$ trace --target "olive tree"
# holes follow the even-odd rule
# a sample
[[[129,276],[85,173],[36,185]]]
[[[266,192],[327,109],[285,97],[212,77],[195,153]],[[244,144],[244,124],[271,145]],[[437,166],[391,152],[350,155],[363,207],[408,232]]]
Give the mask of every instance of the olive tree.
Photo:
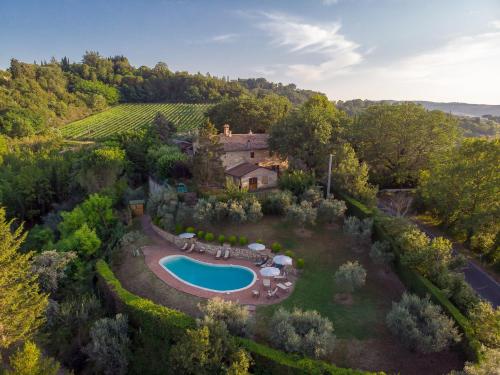
[[[59,281],[66,276],[65,272],[67,267],[77,256],[75,252],[60,252],[52,250],[50,251],[45,251],[35,256],[32,263],[32,271],[37,275],[41,290],[47,293],[55,293],[59,285]]]
[[[369,254],[372,260],[375,264],[382,265],[387,265],[394,260],[394,254],[391,250],[390,243],[386,241],[377,241],[372,244],[371,249]]]
[[[272,317],[270,327],[270,339],[274,346],[287,352],[298,353],[311,356],[317,358],[321,358],[326,356],[332,351],[335,338],[333,334],[333,326],[330,320],[322,316],[316,311],[303,311],[296,308],[292,312],[279,308]]]
[[[445,349],[452,343],[460,341],[460,335],[452,320],[443,313],[440,307],[430,302],[429,298],[420,298],[416,295],[404,293],[400,302],[394,302],[391,310],[386,317],[386,323],[391,332],[400,338],[403,344],[410,349],[425,353],[438,352]]]
[[[346,211],[347,207],[344,201],[331,198],[324,199],[319,203],[318,210],[318,217],[320,221],[327,222],[332,222],[337,219],[343,218]]]
[[[338,285],[340,289],[347,293],[351,293],[355,290],[361,287],[365,284],[367,274],[365,270],[357,261],[353,262],[349,261],[339,267],[334,276],[336,285]]]
[[[303,201],[299,204],[294,204],[288,207],[286,214],[286,221],[295,224],[300,227],[304,227],[306,225],[314,225],[316,221],[317,215],[317,209],[313,207],[311,203],[307,201]]]
[[[248,326],[249,312],[245,307],[235,302],[227,301],[217,297],[210,299],[204,304],[199,304],[199,309],[206,315],[204,316],[215,321],[224,322],[229,332],[235,335],[242,336],[246,335],[248,332]]]
[[[128,336],[128,327],[127,318],[121,314],[117,314],[114,319],[104,318],[96,321],[92,326],[90,330],[90,343],[84,348],[84,352],[89,356],[89,359],[92,363],[96,372],[104,374],[126,374],[128,365],[128,356],[130,340]]]

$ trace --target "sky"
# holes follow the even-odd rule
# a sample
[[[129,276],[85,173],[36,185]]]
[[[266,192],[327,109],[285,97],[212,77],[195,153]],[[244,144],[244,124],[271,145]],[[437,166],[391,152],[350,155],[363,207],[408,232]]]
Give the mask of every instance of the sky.
[[[160,61],[166,62],[171,70],[207,73],[232,78],[263,77],[273,82],[294,83],[300,88],[322,91],[332,100],[364,99],[429,100],[434,101],[500,104],[500,0],[245,0],[59,0],[2,0],[0,11],[0,69],[7,68],[11,58],[29,62],[67,56],[73,61],[79,61],[86,50],[98,51],[103,56],[126,55],[134,66],[144,65],[153,66]]]

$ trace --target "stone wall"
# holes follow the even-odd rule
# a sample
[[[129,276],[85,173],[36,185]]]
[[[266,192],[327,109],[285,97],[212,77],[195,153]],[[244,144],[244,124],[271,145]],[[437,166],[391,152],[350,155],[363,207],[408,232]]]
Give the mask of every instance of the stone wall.
[[[224,244],[223,246],[217,244],[211,243],[202,242],[196,239],[196,238],[188,240],[180,238],[176,235],[163,230],[152,223],[151,224],[153,230],[161,237],[175,246],[181,248],[186,241],[195,243],[195,249],[192,251],[203,251],[208,254],[215,256],[218,250],[223,250],[229,248],[230,250],[231,257],[242,259],[246,259],[250,260],[255,261],[259,260],[263,255],[259,252],[253,251],[247,248],[233,247],[228,244]]]

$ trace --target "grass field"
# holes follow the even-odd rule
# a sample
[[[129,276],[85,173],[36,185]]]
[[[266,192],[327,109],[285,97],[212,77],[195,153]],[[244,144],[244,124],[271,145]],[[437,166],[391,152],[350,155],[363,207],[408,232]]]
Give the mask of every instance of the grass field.
[[[161,112],[171,121],[176,124],[180,133],[191,131],[199,127],[203,122],[205,118],[205,112],[212,106],[209,104],[192,104],[170,103],[160,103],[156,104],[148,103],[140,104],[122,104],[105,111],[68,124],[61,128],[63,136],[70,139],[89,140],[96,140],[104,138],[117,133],[136,129],[144,125],[150,124],[157,112]]]

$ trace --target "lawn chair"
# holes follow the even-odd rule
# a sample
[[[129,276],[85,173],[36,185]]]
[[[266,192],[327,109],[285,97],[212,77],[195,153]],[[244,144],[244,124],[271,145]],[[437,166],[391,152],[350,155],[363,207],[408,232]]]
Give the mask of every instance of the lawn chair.
[[[198,249],[199,254],[200,253],[204,253],[206,250],[204,246],[200,246]]]
[[[267,297],[270,298],[274,297],[277,298],[279,297],[277,293],[278,291],[278,287],[275,288],[275,289],[271,291],[272,290],[268,290]]]
[[[274,276],[274,280],[282,280],[286,279],[286,276],[284,275],[276,275],[278,276]]]
[[[280,283],[279,283],[275,286],[278,288],[286,292],[288,292],[290,288],[284,284]]]
[[[260,260],[254,263],[256,267],[260,267],[264,264],[265,264],[269,259],[268,255],[267,257],[263,258]]]
[[[230,256],[230,251],[231,250],[227,249],[226,248],[224,256],[224,260],[228,260]]]
[[[260,266],[261,268],[268,267],[272,266],[272,262],[273,264],[272,260],[268,260],[268,261]]]
[[[188,253],[192,252],[195,247],[195,243],[192,243],[190,247],[187,251],[187,253]]]
[[[262,280],[262,282],[264,287],[269,289],[271,288],[271,284],[270,279],[266,279],[266,278]]]
[[[216,259],[220,259],[222,254],[222,250],[220,249],[218,249],[215,257]]]
[[[185,251],[186,250],[188,246],[188,242],[185,242],[183,246],[181,248],[182,251]]]

